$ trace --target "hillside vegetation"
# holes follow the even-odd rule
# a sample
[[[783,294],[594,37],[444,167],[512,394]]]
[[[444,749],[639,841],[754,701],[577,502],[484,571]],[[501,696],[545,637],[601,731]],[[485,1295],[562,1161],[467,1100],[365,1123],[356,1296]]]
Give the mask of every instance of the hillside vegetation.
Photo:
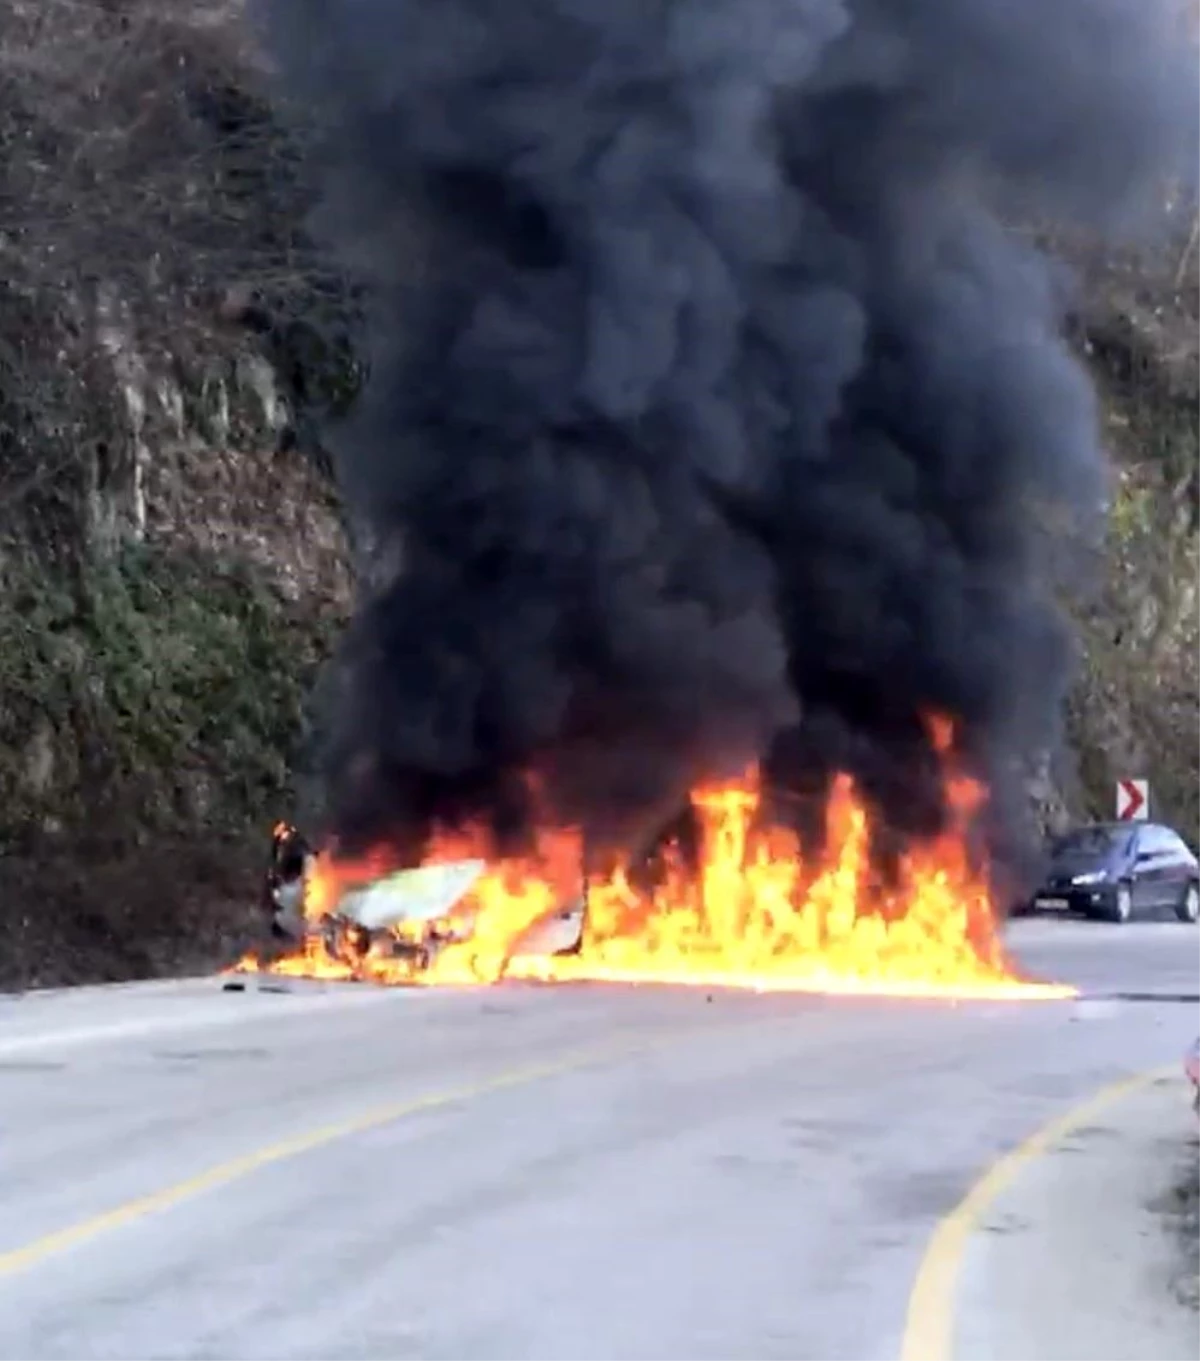
[[[1132,775],[1150,779],[1154,815],[1173,821],[1194,845],[1200,823],[1200,689],[1198,685],[1200,556],[1200,443],[1198,439],[1200,302],[1195,215],[1180,213],[1172,247],[1152,255],[1099,257],[1080,245],[1072,255],[1084,286],[1077,335],[1103,398],[1107,437],[1114,464],[1106,552],[1091,583],[1073,603],[1085,651],[1066,719],[1071,758],[1061,776],[1076,814],[1112,818],[1116,779]]]
[[[3,917],[0,986],[206,966],[250,928],[265,829],[278,814],[309,809],[310,696],[350,599],[354,572],[335,491],[314,430],[353,399],[356,381],[354,290],[323,263],[306,238],[303,147],[282,132],[232,0],[0,0],[0,913]],[[1103,393],[1115,471],[1109,541],[1088,588],[1072,601],[1086,650],[1067,720],[1071,750],[1053,758],[1034,796],[1050,821],[1072,815],[1109,815],[1118,775],[1149,775],[1158,810],[1194,838],[1198,822],[1197,254],[1190,211],[1163,201],[1178,218],[1171,247],[1152,256],[1104,257],[1078,241],[1063,246],[1085,285],[1074,332]]]
[[[0,984],[146,971],[175,961],[182,947],[199,962],[245,921],[222,906],[249,900],[265,822],[296,801],[309,693],[349,596],[350,579],[337,501],[308,424],[353,393],[352,312],[341,279],[322,268],[301,232],[307,206],[295,143],[279,134],[251,51],[229,5],[176,0],[0,0],[0,819],[0,911],[5,915]]]

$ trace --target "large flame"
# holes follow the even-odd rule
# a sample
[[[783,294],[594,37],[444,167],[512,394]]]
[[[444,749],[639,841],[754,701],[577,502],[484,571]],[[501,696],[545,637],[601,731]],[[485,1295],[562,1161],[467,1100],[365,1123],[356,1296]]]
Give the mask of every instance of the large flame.
[[[850,778],[837,778],[827,805],[825,851],[811,864],[791,830],[757,825],[760,790],[756,771],[735,783],[701,789],[692,798],[703,834],[699,868],[689,867],[678,850],[668,852],[655,884],[635,889],[628,867],[618,866],[588,883],[582,939],[573,954],[523,952],[533,933],[551,927],[580,889],[581,846],[569,833],[547,835],[529,860],[501,862],[485,873],[442,927],[438,948],[395,957],[394,945],[405,937],[401,927],[387,949],[333,950],[320,929],[345,893],[393,868],[385,850],[360,862],[322,853],[309,877],[305,911],[313,931],[299,952],[261,966],[249,957],[239,967],[287,974],[426,985],[488,984],[504,977],[544,981],[599,980],[751,989],[993,998],[1068,997],[1074,989],[1022,980],[1002,948],[986,873],[968,855],[967,829],[984,793],[971,779],[947,778],[948,825],[940,837],[909,852],[885,885],[872,870],[869,815]],[[479,853],[468,836],[439,839],[429,859],[445,862]],[[938,745],[945,752],[949,736],[938,726]]]

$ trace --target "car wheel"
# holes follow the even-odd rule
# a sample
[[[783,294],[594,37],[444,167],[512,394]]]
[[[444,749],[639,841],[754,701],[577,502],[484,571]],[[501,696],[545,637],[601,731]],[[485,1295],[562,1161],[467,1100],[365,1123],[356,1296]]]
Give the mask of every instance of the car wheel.
[[[1109,919],[1118,924],[1125,924],[1129,922],[1132,916],[1133,910],[1131,887],[1127,884],[1119,884],[1116,889]]]
[[[1188,884],[1181,899],[1176,905],[1176,915],[1182,922],[1195,924],[1200,918],[1200,885],[1194,882]]]

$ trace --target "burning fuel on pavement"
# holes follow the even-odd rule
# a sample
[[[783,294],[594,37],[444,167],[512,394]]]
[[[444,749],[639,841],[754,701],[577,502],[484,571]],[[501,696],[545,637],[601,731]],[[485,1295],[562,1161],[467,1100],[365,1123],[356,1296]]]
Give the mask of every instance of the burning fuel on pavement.
[[[289,919],[297,947],[264,964],[248,956],[239,969],[386,984],[458,985],[494,983],[504,978],[557,982],[585,980],[749,989],[1005,999],[1071,997],[1075,989],[1018,978],[1001,945],[986,873],[970,861],[968,833],[984,792],[968,778],[947,776],[952,818],[944,834],[903,856],[889,883],[880,883],[871,859],[869,815],[848,777],[834,782],[821,854],[809,864],[794,832],[757,822],[762,792],[753,770],[742,781],[698,790],[691,801],[699,829],[699,859],[690,864],[678,844],[666,843],[651,883],[627,863],[582,883],[585,857],[579,837],[552,835],[532,857],[495,864],[470,856],[471,838],[446,836],[421,869],[390,872],[387,850],[349,861],[327,852],[306,858],[302,878],[295,878],[274,898],[277,920]],[[291,918],[294,884],[302,886],[302,912]]]
[[[1103,527],[1107,468],[1088,374],[1064,338],[1066,296],[1055,268],[1011,219],[1098,232],[1159,213],[1166,179],[1194,182],[1195,96],[1172,0],[516,0],[252,0],[276,75],[326,178],[314,229],[360,287],[367,375],[348,418],[325,432],[363,561],[361,599],[323,691],[324,848],[284,884],[278,926],[297,946],[261,968],[385,982],[470,983],[517,977],[1026,997],[1064,994],[1017,978],[1001,949],[997,910],[1022,880],[1032,835],[1026,777],[1057,740],[1073,642],[1057,589]]]

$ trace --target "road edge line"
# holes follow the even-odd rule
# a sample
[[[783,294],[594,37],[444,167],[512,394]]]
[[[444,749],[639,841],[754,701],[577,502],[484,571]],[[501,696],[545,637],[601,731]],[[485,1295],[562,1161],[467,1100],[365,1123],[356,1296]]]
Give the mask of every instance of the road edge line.
[[[1012,1150],[997,1159],[974,1181],[958,1204],[938,1222],[922,1257],[909,1296],[899,1361],[952,1361],[954,1350],[955,1297],[964,1254],[969,1240],[996,1199],[1015,1182],[1020,1174],[1054,1145],[1107,1108],[1163,1079],[1178,1075],[1177,1065],[1164,1065],[1109,1083],[1045,1123]]]

